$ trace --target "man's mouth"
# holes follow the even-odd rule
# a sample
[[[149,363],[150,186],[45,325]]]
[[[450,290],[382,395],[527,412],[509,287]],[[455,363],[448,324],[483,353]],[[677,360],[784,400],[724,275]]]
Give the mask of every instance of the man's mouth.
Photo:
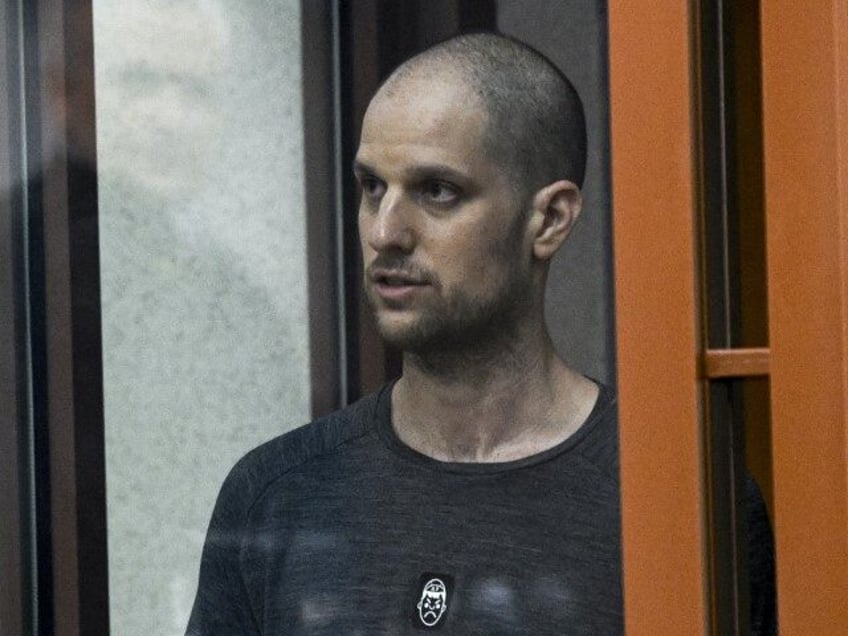
[[[388,274],[384,275],[380,275],[374,278],[374,279],[377,284],[391,287],[415,286],[424,284],[422,281],[402,274]]]
[[[425,277],[402,271],[381,269],[377,268],[370,272],[368,277],[377,295],[384,300],[399,301],[407,299],[429,285],[429,281]]]

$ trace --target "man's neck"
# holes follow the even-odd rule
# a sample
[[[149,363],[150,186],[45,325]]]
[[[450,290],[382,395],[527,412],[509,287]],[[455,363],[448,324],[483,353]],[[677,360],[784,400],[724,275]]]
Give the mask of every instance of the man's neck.
[[[499,462],[517,460],[543,451],[567,439],[586,420],[597,398],[598,388],[594,383],[568,368],[556,354],[546,332],[541,332],[533,342],[524,342],[521,347],[502,347],[498,351],[421,356],[405,353],[403,375],[394,388],[392,399],[393,426],[401,440],[421,453],[442,461],[465,462]]]

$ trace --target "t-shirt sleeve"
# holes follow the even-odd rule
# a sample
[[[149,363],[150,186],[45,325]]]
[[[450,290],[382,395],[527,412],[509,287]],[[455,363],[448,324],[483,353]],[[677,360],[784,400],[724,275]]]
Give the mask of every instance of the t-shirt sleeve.
[[[748,476],[747,483],[749,562],[751,625],[751,635],[756,636],[772,636],[778,633],[776,601],[774,542],[772,530],[764,500],[758,486],[752,477]]]
[[[202,553],[197,593],[186,632],[186,636],[204,636],[224,634],[252,635],[260,633],[249,599],[241,568],[240,558],[244,525],[251,500],[250,481],[242,465],[237,464],[225,481],[216,501]]]

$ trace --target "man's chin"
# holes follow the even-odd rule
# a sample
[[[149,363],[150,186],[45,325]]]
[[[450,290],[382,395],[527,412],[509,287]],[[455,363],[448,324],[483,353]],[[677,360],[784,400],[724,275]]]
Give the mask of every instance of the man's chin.
[[[403,351],[414,352],[429,348],[431,342],[426,338],[422,338],[420,334],[414,331],[399,329],[384,329],[378,327],[378,331],[382,339],[385,343],[389,347]]]
[[[439,331],[422,324],[420,320],[409,320],[403,321],[396,318],[390,319],[378,317],[377,324],[378,331],[385,343],[391,347],[404,351],[413,352],[427,351],[437,346],[440,339]]]

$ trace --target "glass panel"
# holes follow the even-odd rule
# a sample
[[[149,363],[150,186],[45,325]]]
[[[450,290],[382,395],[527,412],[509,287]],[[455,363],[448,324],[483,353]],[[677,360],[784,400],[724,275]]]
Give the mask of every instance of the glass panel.
[[[762,124],[760,74],[758,3],[702,5],[702,128],[704,172],[705,251],[706,255],[708,346],[714,348],[741,347],[765,347],[768,343],[765,252],[765,216],[763,182]]]
[[[727,3],[700,5],[702,183],[706,347],[718,348],[763,347],[768,345],[765,269],[765,220],[762,175],[762,122],[760,88],[758,3],[749,3],[744,7]],[[768,565],[753,561],[749,572],[748,554],[763,554],[774,547],[752,544],[766,539],[765,524],[749,527],[748,519],[754,509],[763,510],[759,502],[750,502],[748,478],[751,474],[769,503],[771,496],[771,457],[768,377],[711,382],[709,388],[709,422],[707,441],[711,559],[715,628],[722,633],[747,633],[749,614],[762,610],[762,595],[749,594],[749,574],[759,590],[770,584],[773,595],[773,571],[764,572]]]
[[[301,90],[300,0],[231,2],[216,0],[134,2],[94,1],[95,50],[102,275],[103,353],[108,506],[111,625],[115,634],[183,634],[194,595],[201,547],[215,496],[228,470],[248,449],[308,419],[310,409]]]
[[[712,533],[712,581],[716,612],[714,621],[719,633],[748,633],[750,615],[757,625],[772,615],[774,599],[774,544],[769,520],[772,516],[770,406],[768,377],[710,381],[709,402],[710,423],[709,510]]]

